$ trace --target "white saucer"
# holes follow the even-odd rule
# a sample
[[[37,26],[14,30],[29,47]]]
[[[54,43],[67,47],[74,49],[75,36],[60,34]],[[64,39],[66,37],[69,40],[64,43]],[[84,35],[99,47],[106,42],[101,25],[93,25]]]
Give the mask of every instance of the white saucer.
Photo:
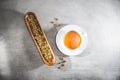
[[[85,30],[79,26],[75,25],[67,25],[63,27],[58,31],[58,32],[56,36],[56,44],[59,50],[64,54],[69,56],[73,55],[77,55],[81,53],[82,53],[82,51],[86,48],[88,40],[87,38],[87,34]],[[64,37],[67,32],[69,32],[70,31],[75,31],[81,35],[82,41],[81,45],[77,48],[75,49],[71,49],[67,48],[64,44]]]

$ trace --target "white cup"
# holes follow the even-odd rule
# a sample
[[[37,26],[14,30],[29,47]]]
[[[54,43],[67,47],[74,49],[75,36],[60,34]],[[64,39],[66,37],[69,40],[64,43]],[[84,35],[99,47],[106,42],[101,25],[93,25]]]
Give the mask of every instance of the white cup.
[[[88,42],[87,33],[83,28],[77,25],[67,25],[63,26],[60,30],[59,28],[57,35],[56,36],[56,44],[59,50],[64,54],[70,56],[78,55],[82,53],[85,49],[87,45]],[[75,49],[71,49],[65,46],[64,41],[64,37],[66,34],[67,33],[70,31],[74,31],[78,33],[81,37],[82,41],[80,45],[76,48]]]

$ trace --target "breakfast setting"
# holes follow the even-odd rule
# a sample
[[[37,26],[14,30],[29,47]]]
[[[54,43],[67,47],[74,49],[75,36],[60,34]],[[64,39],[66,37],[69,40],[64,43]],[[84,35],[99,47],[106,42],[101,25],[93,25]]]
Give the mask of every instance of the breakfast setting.
[[[63,1],[59,0],[19,0],[0,0],[0,12],[1,10],[0,17],[0,80],[120,80],[120,65],[119,61],[120,57],[120,36],[119,38],[120,30],[120,15],[119,0],[115,1],[109,0],[111,1],[85,0],[67,0]]]
[[[63,26],[57,22],[58,20],[58,18],[55,18],[55,21],[50,22],[57,28],[57,27],[61,27],[62,28],[58,29],[55,39],[56,40],[55,43],[57,48],[61,53],[61,54],[69,56],[67,57],[78,55],[83,52],[85,48],[86,48],[88,40],[87,38],[87,34],[85,30],[79,26],[75,25],[68,25],[70,24]],[[27,12],[25,15],[25,22],[30,33],[33,40],[36,45],[37,49],[39,52],[44,63],[49,66],[53,66],[54,64],[58,65],[56,64],[61,64],[60,66],[57,66],[58,69],[67,70],[68,67],[67,68],[65,67],[63,69],[63,66],[67,66],[68,66],[68,65],[68,64],[66,65],[62,63],[64,63],[67,61],[63,59],[65,58],[61,56],[59,56],[59,59],[62,60],[64,61],[61,61],[57,63],[55,62],[58,61],[51,47],[51,45],[50,45],[45,33],[44,32],[35,14],[36,13],[31,12]],[[71,64],[69,64],[69,66],[70,69],[70,65],[73,65]],[[62,69],[61,67],[62,65]]]

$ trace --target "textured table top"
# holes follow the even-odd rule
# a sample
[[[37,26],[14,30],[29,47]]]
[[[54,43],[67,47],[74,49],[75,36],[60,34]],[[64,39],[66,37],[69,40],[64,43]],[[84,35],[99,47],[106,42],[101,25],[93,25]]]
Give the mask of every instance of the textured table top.
[[[120,35],[120,1],[118,0],[63,0],[10,0],[1,0],[0,3],[0,80],[120,80],[120,38],[119,33]],[[64,24],[74,24],[78,25],[82,27],[87,31],[88,35],[88,43],[87,47],[84,52],[80,55],[72,57],[68,57],[63,55],[57,49],[55,45],[55,36],[57,32],[56,28],[51,24],[49,23],[55,18],[53,17],[58,17],[59,19],[59,23]],[[39,54],[31,38],[26,26],[24,22],[24,14],[29,11],[33,12],[37,15],[40,22],[45,32],[54,52],[57,57],[64,56],[67,61],[67,68],[64,69],[66,70],[57,69],[57,65],[55,64],[56,65],[50,67],[44,64],[41,59]]]

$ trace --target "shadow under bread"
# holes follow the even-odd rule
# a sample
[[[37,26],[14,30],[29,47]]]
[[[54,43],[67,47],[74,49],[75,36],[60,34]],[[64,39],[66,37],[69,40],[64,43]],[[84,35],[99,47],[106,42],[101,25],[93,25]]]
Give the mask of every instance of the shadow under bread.
[[[21,13],[16,11],[4,9],[0,9],[1,10],[0,17],[0,36],[2,36],[5,41],[7,53],[6,53],[9,57],[7,59],[9,63],[8,67],[10,68],[10,74],[13,75],[13,76],[26,71],[32,70],[38,68],[44,64],[37,50],[29,33],[29,31],[28,31],[24,21],[24,14]]]
[[[53,29],[52,27],[49,31],[45,32],[48,39],[49,43],[50,44],[55,55],[59,57],[68,57],[68,56],[63,54],[58,48],[56,44],[56,37],[57,33],[62,27],[66,25],[67,24],[59,24],[62,25],[58,27],[54,26],[53,25]]]
[[[49,30],[45,32],[48,39],[49,43],[50,44],[53,51],[56,57],[56,64],[54,66],[58,69],[64,71],[69,70],[71,67],[71,61],[69,56],[63,54],[58,48],[56,44],[56,37],[57,33],[62,27],[66,25],[67,24],[59,24],[62,25],[58,27],[54,26],[52,26],[54,27]],[[64,62],[65,60],[65,64]],[[63,63],[64,63],[64,64],[63,65]],[[62,66],[63,66],[63,67],[62,68]]]

